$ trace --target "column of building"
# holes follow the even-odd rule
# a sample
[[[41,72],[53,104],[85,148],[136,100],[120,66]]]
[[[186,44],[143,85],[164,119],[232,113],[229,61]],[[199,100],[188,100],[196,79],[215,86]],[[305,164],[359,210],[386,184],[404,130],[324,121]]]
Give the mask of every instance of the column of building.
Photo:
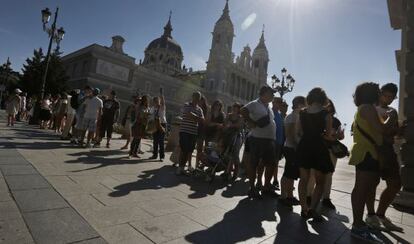
[[[400,118],[407,123],[404,135],[405,142],[401,148],[401,157],[402,165],[401,172],[403,188],[396,199],[394,203],[404,206],[414,208],[414,106],[411,105],[414,104],[414,1],[403,1],[388,2],[390,10],[392,27],[396,29],[401,29],[402,35],[402,45],[401,50],[398,51],[398,64],[400,72],[400,89],[402,89],[400,96]],[[397,18],[398,19],[394,24],[393,21]]]

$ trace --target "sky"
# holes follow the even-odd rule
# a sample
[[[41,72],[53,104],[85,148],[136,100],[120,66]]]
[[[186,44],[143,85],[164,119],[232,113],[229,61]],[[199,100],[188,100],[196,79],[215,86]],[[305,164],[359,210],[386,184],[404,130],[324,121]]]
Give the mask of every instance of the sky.
[[[311,88],[321,86],[336,105],[339,119],[350,127],[355,112],[352,97],[356,85],[364,81],[374,81],[381,84],[399,81],[395,58],[395,50],[400,49],[400,32],[392,30],[389,20],[387,5],[385,0],[229,0],[230,15],[235,27],[233,51],[238,56],[247,43],[253,49],[258,43],[263,25],[265,25],[265,38],[270,58],[268,71],[269,77],[274,74],[280,77],[280,71],[284,66],[297,82],[294,91],[285,96],[289,105],[294,96],[307,94]],[[33,49],[40,47],[47,48],[48,38],[42,29],[40,10],[48,6],[52,11],[59,6],[58,27],[62,26],[67,33],[61,44],[61,51],[67,54],[93,43],[109,46],[113,35],[120,35],[125,38],[124,51],[129,55],[136,58],[137,64],[144,56],[144,51],[149,42],[161,35],[170,11],[172,11],[173,38],[181,45],[184,55],[184,64],[196,70],[205,69],[211,43],[211,33],[217,20],[221,14],[226,0],[69,0],[0,0],[0,63],[4,63],[9,56],[15,70],[20,71],[26,58],[32,55]],[[351,137],[347,133],[346,142],[350,143]]]

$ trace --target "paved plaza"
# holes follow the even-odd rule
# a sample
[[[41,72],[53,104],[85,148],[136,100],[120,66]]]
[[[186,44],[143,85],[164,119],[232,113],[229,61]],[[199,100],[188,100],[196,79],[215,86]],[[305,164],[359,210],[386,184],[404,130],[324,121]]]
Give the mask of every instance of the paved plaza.
[[[15,128],[5,127],[4,112],[0,113],[0,243],[204,243],[345,243],[360,243],[351,238],[349,229],[352,222],[350,193],[353,186],[354,170],[345,161],[340,161],[334,177],[332,197],[338,211],[324,211],[325,221],[321,223],[304,222],[299,215],[301,208],[295,207],[293,212],[278,204],[276,199],[250,200],[246,198],[247,182],[240,179],[232,185],[225,185],[219,178],[211,185],[200,180],[184,176],[180,177],[174,176],[175,169],[168,160],[164,162],[126,159],[127,152],[119,150],[125,140],[114,140],[110,148],[84,149],[73,146],[52,133],[19,123]],[[405,233],[382,233],[381,237],[388,243],[407,243],[414,242],[414,216],[391,208],[387,215],[396,223],[404,228]],[[144,141],[145,158],[151,157],[150,141]]]

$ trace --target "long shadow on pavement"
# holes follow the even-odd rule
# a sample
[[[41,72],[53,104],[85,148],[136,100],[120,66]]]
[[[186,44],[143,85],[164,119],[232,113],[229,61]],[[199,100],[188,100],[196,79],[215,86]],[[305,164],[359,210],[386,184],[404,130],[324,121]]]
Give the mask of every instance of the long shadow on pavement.
[[[304,221],[299,214],[293,212],[285,207],[278,205],[276,199],[252,200],[245,198],[239,202],[235,208],[225,213],[222,220],[207,229],[188,234],[185,238],[189,243],[235,243],[248,241],[249,242],[259,242],[268,239],[266,243],[270,243],[269,239],[274,243],[333,243],[340,238],[347,229],[346,225],[337,219],[332,218],[320,223],[314,223],[310,221]]]
[[[92,164],[98,164],[95,166],[90,168],[79,170],[71,171],[74,172],[78,172],[92,170],[109,166],[114,165],[134,164],[146,162],[155,162],[155,160],[137,159],[129,159],[126,152],[119,150],[111,150],[96,150],[86,151],[68,154],[68,155],[76,157],[76,159],[70,160],[65,161],[65,163],[69,163],[71,164],[75,163]],[[113,158],[114,157],[109,158],[106,156],[113,156],[115,155],[124,155],[119,157]]]
[[[138,177],[137,181],[127,183],[114,187],[115,191],[109,193],[109,196],[114,197],[121,197],[127,195],[133,191],[138,191],[152,189],[171,188],[176,187],[181,184],[187,184],[190,188],[193,193],[189,194],[188,197],[193,199],[205,197],[209,195],[213,195],[217,190],[222,188],[227,185],[217,180],[211,184],[186,176],[181,176],[179,177],[175,175],[175,167],[166,165],[161,168],[143,171]]]

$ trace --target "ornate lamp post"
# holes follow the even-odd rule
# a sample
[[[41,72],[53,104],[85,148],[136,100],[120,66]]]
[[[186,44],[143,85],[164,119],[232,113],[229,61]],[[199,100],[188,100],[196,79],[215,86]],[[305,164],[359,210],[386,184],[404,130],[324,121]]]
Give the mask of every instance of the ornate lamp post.
[[[286,75],[287,73],[287,71],[284,67],[281,71],[282,76],[282,80],[280,82],[280,79],[275,75],[272,76],[272,88],[276,90],[280,95],[281,99],[287,93],[291,92],[293,89],[295,82],[295,80],[290,74]]]
[[[57,29],[56,24],[59,8],[56,9],[53,22],[49,29],[48,25],[49,21],[52,14],[49,9],[50,8],[46,8],[41,11],[42,17],[43,30],[48,34],[49,38],[49,42],[47,54],[45,58],[46,64],[42,79],[42,84],[41,89],[40,100],[35,104],[33,116],[29,122],[31,124],[38,124],[38,120],[39,116],[41,99],[42,100],[44,99],[45,91],[45,87],[47,79],[48,68],[49,68],[50,57],[53,41],[57,44],[55,52],[59,52],[60,43],[64,36],[65,32],[63,28],[61,27]]]
[[[54,43],[55,41],[57,45],[56,49],[56,52],[60,51],[59,50],[60,41],[63,39],[65,32],[63,28],[61,27],[57,30],[56,24],[59,8],[56,8],[56,9],[53,22],[50,28],[46,27],[50,19],[51,14],[50,9],[46,8],[41,11],[42,15],[43,30],[48,34],[50,39],[49,42],[48,49],[46,57],[46,65],[42,81],[41,95],[41,99],[43,99],[44,98],[45,88],[49,63],[50,59],[50,55],[53,41]]]

